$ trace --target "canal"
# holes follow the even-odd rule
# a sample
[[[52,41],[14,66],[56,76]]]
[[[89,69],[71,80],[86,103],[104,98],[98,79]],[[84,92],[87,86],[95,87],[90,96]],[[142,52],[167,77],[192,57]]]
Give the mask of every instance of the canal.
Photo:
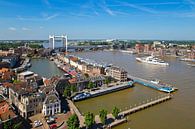
[[[41,76],[48,78],[52,77],[53,76],[59,75],[63,75],[63,71],[62,71],[56,67],[56,66],[53,61],[49,61],[49,60],[45,58],[40,58],[42,59],[31,59],[31,62],[32,66],[29,70],[34,72],[40,75]]]
[[[195,103],[194,99],[195,97],[195,68],[187,66],[185,62],[181,62],[176,58],[164,58],[171,66],[165,67],[157,66],[136,62],[134,55],[118,52],[98,52],[94,52],[76,53],[75,55],[86,58],[96,60],[94,61],[100,62],[111,63],[118,66],[122,67],[127,70],[129,74],[146,79],[152,79],[156,78],[173,85],[180,89],[176,92],[175,92],[172,100],[166,102],[152,107],[134,114],[128,116],[129,122],[116,127],[115,129],[155,129],[194,129],[195,127],[194,120],[195,122],[195,109],[194,111]],[[135,87],[106,95],[82,101],[76,103],[76,104],[81,112],[84,113],[88,111],[98,114],[100,109],[105,109],[111,112],[112,108],[115,106],[119,107],[122,110],[139,103],[151,98],[164,94],[155,90],[139,85],[135,85]],[[58,69],[53,62],[49,61],[46,59],[32,59],[32,65],[31,70],[43,76],[48,77],[59,74],[61,75],[64,73]]]

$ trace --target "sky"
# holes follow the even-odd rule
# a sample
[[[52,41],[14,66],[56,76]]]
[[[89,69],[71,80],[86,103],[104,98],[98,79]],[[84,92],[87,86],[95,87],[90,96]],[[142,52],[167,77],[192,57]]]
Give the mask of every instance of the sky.
[[[138,40],[144,39],[179,40],[195,40],[195,0],[0,0],[0,40],[12,40],[16,39],[20,40],[33,39],[48,39],[49,34],[57,34],[55,35],[67,34],[70,39],[140,39]]]

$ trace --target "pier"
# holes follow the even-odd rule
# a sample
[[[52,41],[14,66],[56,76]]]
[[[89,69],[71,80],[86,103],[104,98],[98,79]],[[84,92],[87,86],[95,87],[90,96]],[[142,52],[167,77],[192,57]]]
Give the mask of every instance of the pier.
[[[154,89],[160,91],[168,93],[172,92],[176,90],[177,90],[177,88],[168,86],[166,86],[159,84],[153,83],[149,80],[141,79],[143,78],[136,77],[129,75],[128,74],[128,78],[132,79],[135,83],[138,83],[143,85]]]
[[[169,93],[169,95],[166,95],[162,97],[157,97],[157,99],[154,99],[153,101],[153,99],[145,101],[147,102],[137,106],[135,104],[135,107],[129,109],[121,112],[120,111],[119,116],[125,116],[129,114],[136,113],[134,112],[140,111],[147,108],[161,103],[171,99],[172,97]]]

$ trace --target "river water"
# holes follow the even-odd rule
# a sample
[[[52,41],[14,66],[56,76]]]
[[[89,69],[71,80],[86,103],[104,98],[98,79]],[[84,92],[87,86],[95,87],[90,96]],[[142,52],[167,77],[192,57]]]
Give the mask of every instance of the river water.
[[[115,129],[195,129],[195,100],[194,102],[195,94],[195,67],[190,67],[184,62],[179,61],[179,59],[175,58],[165,58],[164,60],[171,65],[167,67],[157,66],[136,62],[134,55],[118,52],[108,52],[100,51],[98,52],[94,52],[76,53],[75,55],[82,57],[91,59],[100,62],[111,63],[122,67],[127,70],[129,74],[146,79],[152,79],[157,78],[167,83],[171,84],[175,86],[180,89],[174,93],[173,99],[155,106],[149,108],[128,116],[129,122],[115,127]],[[110,113],[113,107],[116,106],[122,110],[124,110],[129,107],[147,100],[165,94],[141,85],[135,85],[135,87],[117,92],[102,96],[78,102],[76,104],[81,112],[84,113],[88,111],[98,114],[99,110],[106,109]],[[56,71],[56,74],[62,74],[53,63],[47,60],[46,61],[32,60],[32,70],[44,76],[50,76],[54,74],[53,70]]]
[[[54,62],[48,60],[48,59],[42,58],[44,59],[33,59],[31,60],[32,68],[31,66],[29,70],[34,72],[40,75],[41,76],[48,78],[52,77],[53,76],[59,75],[63,75],[63,71],[62,71],[59,69],[57,67],[54,63]]]

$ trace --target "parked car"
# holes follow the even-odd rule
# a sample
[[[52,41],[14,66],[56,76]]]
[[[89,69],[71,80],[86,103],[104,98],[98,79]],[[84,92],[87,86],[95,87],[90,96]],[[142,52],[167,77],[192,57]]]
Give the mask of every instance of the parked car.
[[[48,117],[50,118],[46,121],[48,124],[51,124],[55,122],[55,118],[51,117]]]
[[[52,124],[51,126],[50,124],[50,129],[57,129],[57,125],[56,124]]]
[[[34,122],[34,126],[35,128],[43,125],[43,123],[39,120],[35,120]]]

